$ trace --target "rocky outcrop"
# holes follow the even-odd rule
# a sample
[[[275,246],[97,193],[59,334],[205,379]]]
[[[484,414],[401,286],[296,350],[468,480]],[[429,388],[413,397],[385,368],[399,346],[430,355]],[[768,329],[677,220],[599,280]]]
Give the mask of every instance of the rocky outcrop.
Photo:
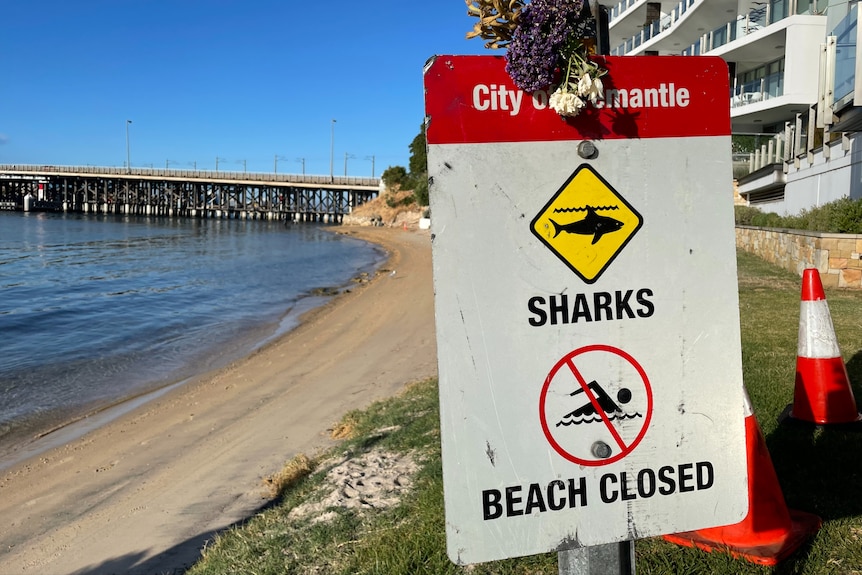
[[[428,207],[422,207],[411,200],[413,193],[409,191],[401,192],[388,191],[354,209],[352,213],[345,215],[342,221],[342,225],[351,226],[372,226],[405,227],[411,229],[418,229],[420,219],[427,216]]]

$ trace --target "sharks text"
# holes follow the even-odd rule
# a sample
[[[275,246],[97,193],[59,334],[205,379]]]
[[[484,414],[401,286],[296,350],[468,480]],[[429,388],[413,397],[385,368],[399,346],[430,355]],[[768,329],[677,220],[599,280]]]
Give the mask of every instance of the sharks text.
[[[556,294],[548,296],[534,296],[527,301],[527,308],[530,313],[528,322],[531,326],[540,327],[548,324],[552,325],[609,320],[644,318],[651,317],[655,311],[655,306],[652,300],[654,291],[646,287],[636,290],[631,289],[623,291],[568,294]]]

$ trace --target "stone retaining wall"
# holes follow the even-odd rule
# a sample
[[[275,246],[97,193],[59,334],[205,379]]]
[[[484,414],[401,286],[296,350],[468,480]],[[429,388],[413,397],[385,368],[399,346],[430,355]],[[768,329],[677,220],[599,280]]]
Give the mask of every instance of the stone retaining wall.
[[[822,282],[825,287],[862,288],[862,235],[821,233],[798,230],[736,226],[736,244],[738,248],[758,256],[785,269],[801,275],[804,268],[816,267],[820,273]]]

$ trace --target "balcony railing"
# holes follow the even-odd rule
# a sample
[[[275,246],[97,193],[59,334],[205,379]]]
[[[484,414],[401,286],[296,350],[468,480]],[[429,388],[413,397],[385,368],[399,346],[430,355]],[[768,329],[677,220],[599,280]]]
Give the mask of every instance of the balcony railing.
[[[735,84],[731,94],[731,107],[735,108],[759,102],[783,95],[783,72],[777,72],[760,79],[740,84]]]
[[[734,154],[734,177],[739,178],[755,172],[767,166],[781,164],[790,160],[792,155],[787,143],[788,134],[782,132],[775,135],[757,147],[754,151],[747,154]],[[770,135],[762,134],[764,138]]]
[[[705,34],[696,42],[681,52],[685,55],[699,55],[731,42],[746,35],[764,28],[787,17],[786,10],[773,9],[773,4],[769,4],[755,9],[728,22]],[[610,52],[614,55],[625,55],[674,26],[688,10],[692,9],[694,5],[705,0],[683,0],[668,14],[644,27],[640,33],[626,40]],[[636,3],[632,0],[625,0],[616,7],[629,6]]]
[[[624,55],[632,51],[647,41],[657,36],[674,25],[688,10],[692,8],[695,4],[704,2],[707,0],[682,0],[669,14],[645,26],[640,33],[628,39],[618,46],[610,51],[612,55]],[[618,6],[622,6],[626,0]]]
[[[609,20],[612,21],[617,18],[629,8],[634,5],[641,0],[623,0],[611,8],[609,12]]]

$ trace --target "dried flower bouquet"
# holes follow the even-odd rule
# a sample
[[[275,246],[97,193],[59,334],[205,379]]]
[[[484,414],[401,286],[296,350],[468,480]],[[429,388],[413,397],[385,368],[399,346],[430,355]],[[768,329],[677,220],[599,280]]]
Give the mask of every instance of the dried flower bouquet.
[[[560,116],[571,117],[578,115],[588,102],[594,104],[603,97],[604,90],[601,78],[608,72],[590,59],[590,45],[584,38],[595,37],[595,24],[585,0],[532,0],[528,3],[523,0],[466,0],[469,14],[480,19],[466,38],[480,37],[486,40],[486,48],[506,48],[507,71],[516,85],[523,90],[530,92],[548,88],[551,93],[549,104]]]

